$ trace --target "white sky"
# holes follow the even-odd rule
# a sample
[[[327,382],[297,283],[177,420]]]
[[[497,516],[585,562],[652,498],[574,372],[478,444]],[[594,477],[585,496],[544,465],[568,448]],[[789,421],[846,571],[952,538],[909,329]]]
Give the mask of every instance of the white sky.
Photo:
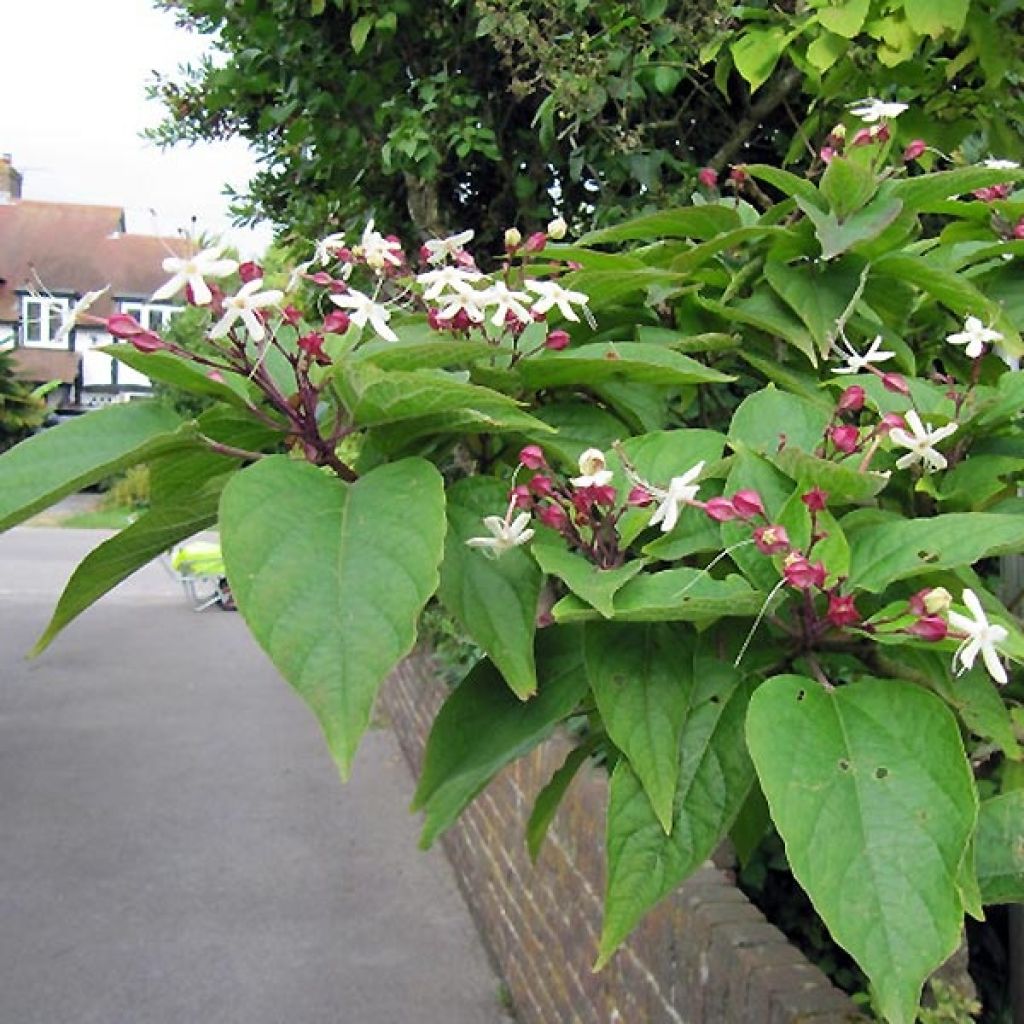
[[[140,132],[161,120],[162,105],[145,97],[145,85],[154,69],[166,74],[203,53],[205,39],[176,28],[172,14],[151,7],[150,0],[9,0],[3,4],[0,34],[4,44],[0,68],[0,152],[12,154],[13,164],[23,175],[23,198],[117,205],[126,209],[128,231],[171,235],[188,228],[194,215],[199,230],[221,235],[248,256],[258,255],[270,241],[269,227],[253,231],[231,228],[222,189],[227,182],[241,191],[255,164],[242,141],[160,149],[140,138]]]

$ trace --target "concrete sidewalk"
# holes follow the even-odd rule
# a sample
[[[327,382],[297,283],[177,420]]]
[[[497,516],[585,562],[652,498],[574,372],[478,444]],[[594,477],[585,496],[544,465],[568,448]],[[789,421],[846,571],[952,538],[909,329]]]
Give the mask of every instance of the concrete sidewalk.
[[[347,787],[340,784],[314,721],[249,637],[238,615],[215,610],[194,614],[172,580],[156,565],[144,570],[71,625],[42,657],[27,663],[22,656],[44,627],[61,586],[79,558],[105,535],[92,531],[17,529],[0,537],[0,646],[6,658],[0,684],[0,1023],[25,1024],[494,1024],[507,1020],[499,1005],[499,988],[443,855],[416,849],[417,823],[406,811],[413,785],[390,732],[369,734]]]

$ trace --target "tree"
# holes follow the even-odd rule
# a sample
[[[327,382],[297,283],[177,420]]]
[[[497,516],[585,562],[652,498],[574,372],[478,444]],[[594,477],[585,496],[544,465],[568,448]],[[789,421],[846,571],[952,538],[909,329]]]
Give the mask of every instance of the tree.
[[[15,375],[11,352],[0,352],[0,451],[4,451],[30,435],[43,424],[47,414],[46,404],[39,394]]]

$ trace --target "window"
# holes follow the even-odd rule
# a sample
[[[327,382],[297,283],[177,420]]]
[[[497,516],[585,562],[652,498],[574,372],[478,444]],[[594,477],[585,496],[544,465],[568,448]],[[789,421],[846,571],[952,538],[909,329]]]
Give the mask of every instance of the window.
[[[70,304],[68,298],[62,298],[35,296],[27,296],[22,299],[21,317],[22,329],[22,343],[26,345],[53,345],[57,334],[64,319],[70,313]]]
[[[137,302],[121,302],[121,312],[134,317],[143,327],[158,334],[166,329],[172,316],[179,311],[178,307],[166,305],[155,305]]]

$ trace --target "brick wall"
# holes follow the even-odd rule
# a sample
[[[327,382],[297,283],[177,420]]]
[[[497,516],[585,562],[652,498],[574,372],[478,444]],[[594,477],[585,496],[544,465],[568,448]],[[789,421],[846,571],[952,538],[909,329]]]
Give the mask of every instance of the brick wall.
[[[493,956],[510,989],[522,1024],[821,1024],[861,1021],[852,1004],[773,927],[720,870],[706,866],[654,910],[601,974],[591,973],[600,929],[606,780],[601,770],[581,770],[566,796],[535,867],[526,854],[523,829],[535,795],[563,761],[569,742],[557,737],[507,769],[483,792],[442,840],[467,900]],[[398,668],[382,694],[381,709],[390,721],[413,771],[418,774],[429,726],[445,692],[432,673],[429,658],[416,655]]]

